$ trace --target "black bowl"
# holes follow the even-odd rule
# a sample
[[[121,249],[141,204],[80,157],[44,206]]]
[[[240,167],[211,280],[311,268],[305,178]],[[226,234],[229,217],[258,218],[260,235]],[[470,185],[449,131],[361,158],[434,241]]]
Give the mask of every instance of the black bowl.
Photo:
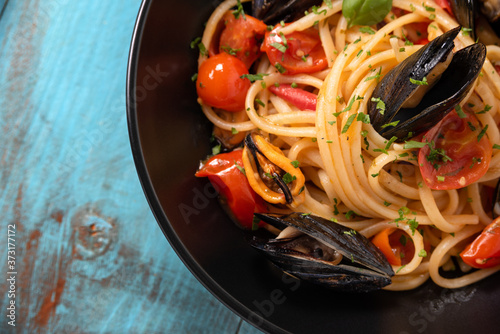
[[[190,48],[191,41],[202,34],[203,24],[219,1],[193,0],[176,1],[146,0],[141,7],[131,47],[127,83],[128,120],[132,150],[141,183],[156,219],[171,244],[185,264],[206,288],[237,314],[264,331],[275,333],[367,332],[372,333],[445,333],[494,332],[500,324],[496,311],[500,309],[500,289],[497,275],[477,284],[457,290],[442,289],[429,282],[417,289],[405,292],[379,292],[367,294],[351,294],[337,293],[301,283],[279,273],[263,258],[247,245],[244,232],[231,222],[217,201],[216,195],[207,180],[195,178],[194,174],[201,160],[210,152],[209,138],[211,133],[211,126],[197,103],[195,87],[190,78],[196,71],[197,52]]]

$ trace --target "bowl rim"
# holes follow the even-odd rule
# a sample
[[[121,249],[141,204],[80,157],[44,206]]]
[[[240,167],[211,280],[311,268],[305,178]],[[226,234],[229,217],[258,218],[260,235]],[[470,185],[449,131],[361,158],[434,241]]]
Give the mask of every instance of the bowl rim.
[[[154,0],[142,0],[142,2],[135,23],[129,51],[126,78],[126,103],[127,123],[130,143],[134,162],[141,186],[151,210],[161,230],[173,249],[186,267],[207,290],[223,304],[234,313],[241,318],[255,327],[267,333],[289,333],[268,320],[263,318],[259,324],[255,324],[250,320],[250,316],[253,312],[225,290],[196,262],[177,235],[164,211],[156,194],[150,178],[148,172],[142,149],[139,131],[135,95],[137,76],[141,46],[141,42],[149,11]]]

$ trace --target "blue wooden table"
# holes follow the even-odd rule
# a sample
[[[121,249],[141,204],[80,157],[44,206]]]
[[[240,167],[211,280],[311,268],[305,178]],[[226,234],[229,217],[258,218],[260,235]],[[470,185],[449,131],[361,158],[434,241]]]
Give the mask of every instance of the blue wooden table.
[[[0,240],[1,268],[0,284],[1,300],[0,333],[259,333],[218,301],[187,270],[163,236],[149,208],[139,183],[133,162],[128,138],[125,107],[125,83],[128,51],[140,0],[95,0],[81,1],[59,0],[0,0],[1,15],[0,24],[0,181],[1,234]]]

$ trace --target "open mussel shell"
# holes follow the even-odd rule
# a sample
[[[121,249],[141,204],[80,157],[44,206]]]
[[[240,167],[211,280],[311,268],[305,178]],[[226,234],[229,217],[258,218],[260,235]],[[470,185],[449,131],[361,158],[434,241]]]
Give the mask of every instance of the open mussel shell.
[[[475,31],[476,23],[476,19],[478,12],[479,7],[476,0],[450,0],[450,6],[453,12],[458,23],[462,26],[470,29],[471,36],[475,41],[476,37]]]
[[[297,278],[334,289],[345,291],[370,291],[379,289],[391,283],[391,278],[394,274],[393,269],[383,254],[366,238],[360,234],[346,227],[320,217],[296,212],[288,215],[262,214],[255,214],[256,217],[269,224],[279,228],[291,226],[304,234],[293,239],[279,239],[263,240],[255,238],[250,242],[253,247],[262,252],[280,269]],[[333,254],[339,254],[339,263],[329,261],[297,251],[289,245],[291,243],[305,245],[299,249],[310,247],[316,243],[322,248],[326,247]]]
[[[286,203],[291,204],[293,201],[293,197],[291,192],[287,185],[283,180],[280,171],[279,167],[272,165],[267,159],[254,140],[254,136],[256,136],[256,133],[249,133],[245,138],[244,143],[247,148],[251,154],[260,174],[264,174],[263,170],[265,166],[261,166],[259,162],[269,164],[266,169],[270,171],[273,181],[281,190],[285,197]],[[259,155],[265,159],[259,159],[258,155]]]
[[[287,22],[297,19],[299,17],[303,16],[305,11],[313,6],[319,6],[324,1],[320,0],[290,0],[286,1],[272,0],[252,0],[252,16],[253,16],[263,21],[267,24],[276,24],[282,21]]]
[[[480,4],[479,6],[481,11],[487,18],[489,22],[493,23],[497,23],[500,19],[500,1],[498,0],[479,0]],[[477,2],[477,0],[468,0],[473,2]]]
[[[500,180],[499,180],[495,188],[492,201],[492,218],[495,219],[500,216]]]
[[[457,21],[461,25],[469,29],[473,40],[478,40],[488,45],[491,44],[500,45],[500,0],[450,0],[449,2],[453,13]]]
[[[486,55],[486,47],[480,43],[473,44],[455,53],[451,61],[437,82],[430,88],[416,107],[404,108],[404,104],[419,85],[411,82],[410,78],[419,81],[428,76],[437,65],[445,60],[452,51],[454,46],[453,40],[460,30],[460,26],[438,37],[396,66],[377,85],[368,104],[368,111],[374,129],[387,139],[397,137],[399,142],[426,131],[436,124],[449,112],[463,100],[473,85],[482,68]],[[385,110],[382,115],[377,108],[376,98],[382,100],[385,104]],[[400,121],[396,126],[386,126],[391,122]]]

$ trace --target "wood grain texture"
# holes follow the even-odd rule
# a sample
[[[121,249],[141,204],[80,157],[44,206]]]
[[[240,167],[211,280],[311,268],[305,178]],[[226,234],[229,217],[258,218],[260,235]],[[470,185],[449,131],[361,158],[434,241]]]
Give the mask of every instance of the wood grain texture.
[[[43,333],[261,333],[229,310],[203,288],[184,266],[163,236],[150,211],[140,186],[132,159],[128,138],[125,109],[125,78],[128,52],[135,19],[140,5],[140,0],[103,1],[35,0],[10,0],[6,6],[0,21],[0,128],[0,202],[2,222],[0,230],[1,303],[0,332]],[[8,325],[7,308],[12,298],[8,298],[8,225],[15,226],[14,244],[16,278],[15,283],[16,327]]]

